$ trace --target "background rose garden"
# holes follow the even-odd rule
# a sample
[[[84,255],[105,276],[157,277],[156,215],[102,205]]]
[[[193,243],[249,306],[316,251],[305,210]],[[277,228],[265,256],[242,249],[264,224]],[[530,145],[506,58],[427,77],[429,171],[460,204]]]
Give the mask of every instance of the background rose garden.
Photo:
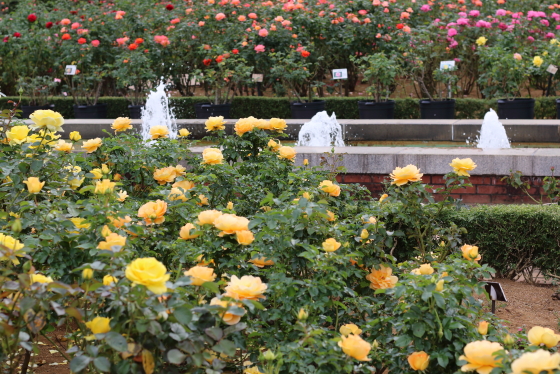
[[[57,88],[77,95],[103,93],[111,95],[135,96],[126,88],[132,85],[142,90],[161,77],[170,77],[179,93],[187,97],[193,92],[187,81],[179,79],[185,74],[204,73],[208,89],[219,84],[224,77],[239,79],[237,86],[248,82],[246,73],[239,70],[241,65],[254,73],[264,73],[266,85],[280,96],[294,91],[305,97],[310,87],[320,94],[337,91],[329,77],[331,68],[349,68],[349,78],[345,83],[344,94],[354,91],[360,73],[350,57],[382,52],[393,57],[401,68],[401,77],[422,81],[432,95],[437,94],[433,73],[441,60],[457,60],[458,96],[476,94],[477,86],[486,97],[514,96],[544,90],[547,80],[546,67],[558,58],[557,30],[560,18],[556,4],[539,1],[508,2],[504,1],[335,1],[300,2],[285,1],[245,2],[236,0],[195,2],[190,1],[153,3],[149,2],[61,2],[20,3],[4,7],[0,22],[2,79],[0,87],[4,93],[16,94],[18,78],[42,76],[63,79],[63,68],[69,64],[77,64],[80,73],[71,82],[67,79]],[[293,64],[309,70],[309,77],[287,90],[282,86],[273,70],[278,55],[290,58]],[[514,84],[504,88],[501,81],[505,80]]]
[[[450,198],[434,203],[431,187],[421,183],[421,171],[412,165],[395,169],[388,179],[386,194],[375,202],[361,186],[336,184],[332,160],[321,167],[294,167],[295,149],[281,145],[285,123],[282,119],[262,120],[250,117],[236,122],[234,135],[225,136],[222,118],[211,118],[207,123],[209,137],[219,145],[197,156],[184,151],[191,144],[184,130],[178,140],[168,139],[164,128],[152,128],[152,146],[146,146],[138,135],[130,134],[130,122],[120,118],[113,124],[114,136],[84,142],[84,152],[71,152],[81,135],[72,132],[69,142],[57,139],[64,128],[62,116],[52,111],[36,111],[31,129],[13,118],[14,112],[4,111],[0,161],[2,208],[0,275],[0,324],[3,371],[16,374],[40,336],[46,337],[57,326],[67,327],[68,347],[57,345],[74,372],[155,373],[218,373],[223,371],[253,373],[367,373],[388,369],[392,374],[424,370],[452,374],[460,370],[488,373],[554,372],[560,370],[560,353],[551,354],[560,339],[552,330],[536,327],[518,336],[508,334],[500,321],[482,310],[483,284],[478,280],[489,277],[493,269],[477,263],[481,258],[478,247],[463,242],[464,229],[442,219],[443,214],[457,209],[458,202]],[[454,189],[468,186],[468,173],[477,166],[470,160],[453,160],[441,193],[448,196]],[[395,251],[398,242],[407,237],[408,249]]]

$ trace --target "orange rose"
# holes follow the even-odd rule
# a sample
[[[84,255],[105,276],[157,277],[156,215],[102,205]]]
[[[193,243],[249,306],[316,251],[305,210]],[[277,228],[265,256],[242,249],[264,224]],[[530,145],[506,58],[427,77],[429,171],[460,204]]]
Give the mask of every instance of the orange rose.
[[[161,200],[157,200],[156,202],[149,202],[140,207],[138,214],[139,217],[144,218],[144,220],[147,225],[158,224],[163,223],[165,220],[164,214],[166,213],[167,209],[167,203]]]

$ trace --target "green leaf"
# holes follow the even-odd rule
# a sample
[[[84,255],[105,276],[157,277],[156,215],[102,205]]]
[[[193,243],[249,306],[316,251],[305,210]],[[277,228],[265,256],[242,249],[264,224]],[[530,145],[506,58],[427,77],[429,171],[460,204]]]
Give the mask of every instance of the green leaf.
[[[401,335],[396,339],[395,344],[399,347],[403,348],[409,345],[412,341],[412,340],[409,336],[405,335]]]
[[[416,322],[413,326],[413,334],[417,337],[419,338],[423,336],[425,332],[425,326],[424,324],[420,322]]]
[[[104,372],[109,372],[111,367],[111,365],[109,361],[106,357],[98,357],[94,359],[93,363],[94,365],[99,371]]]
[[[203,287],[216,294],[217,294],[220,292],[219,287],[216,283],[212,282],[204,282],[202,285]]]
[[[225,339],[216,344],[213,348],[213,350],[220,353],[223,353],[228,356],[234,356],[236,351],[236,347],[234,343],[232,341],[226,340]]]
[[[31,164],[31,169],[32,171],[36,171],[41,169],[43,165],[43,161],[41,160],[34,160]]]
[[[207,328],[205,331],[206,334],[216,341],[219,341],[223,336],[223,331],[218,327],[213,327],[211,328]]]
[[[82,355],[83,356],[78,356],[74,357],[70,363],[70,367],[71,371],[77,373],[86,368],[89,363],[90,363],[92,359],[90,357]]]
[[[126,352],[128,349],[128,345],[126,340],[123,336],[118,333],[112,331],[106,334],[104,339],[109,346],[119,352]]]
[[[179,350],[177,349],[172,349],[167,353],[167,357],[170,363],[178,365],[183,363],[183,362],[187,356]]]
[[[190,323],[192,319],[192,313],[189,308],[184,307],[180,307],[176,309],[175,309],[173,313],[173,315],[177,320],[179,322],[184,325],[186,325]]]

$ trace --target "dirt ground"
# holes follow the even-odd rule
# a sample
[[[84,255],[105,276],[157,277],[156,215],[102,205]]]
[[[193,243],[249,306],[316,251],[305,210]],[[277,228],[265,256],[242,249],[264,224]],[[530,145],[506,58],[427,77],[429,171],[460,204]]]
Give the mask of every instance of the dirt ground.
[[[553,329],[555,332],[559,332],[560,301],[552,298],[559,286],[545,285],[535,286],[522,282],[503,279],[492,280],[500,283],[509,302],[496,302],[496,314],[505,321],[506,325],[511,332],[516,332],[523,327],[527,330],[536,325]],[[42,337],[39,347],[40,355],[32,357],[32,363],[35,367],[27,372],[38,374],[70,374],[68,363],[61,354],[57,352],[51,343]],[[65,342],[61,341],[65,330],[61,328],[50,334],[52,340],[65,347]],[[490,308],[489,303],[485,307]]]

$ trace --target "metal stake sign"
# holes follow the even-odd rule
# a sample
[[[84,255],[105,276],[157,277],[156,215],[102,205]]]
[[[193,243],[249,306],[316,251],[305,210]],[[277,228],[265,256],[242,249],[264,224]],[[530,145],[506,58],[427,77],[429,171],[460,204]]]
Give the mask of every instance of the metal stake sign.
[[[489,294],[490,298],[492,301],[492,313],[495,314],[495,303],[496,301],[500,301],[507,302],[507,299],[503,290],[499,282],[486,282],[485,289],[488,294]]]

